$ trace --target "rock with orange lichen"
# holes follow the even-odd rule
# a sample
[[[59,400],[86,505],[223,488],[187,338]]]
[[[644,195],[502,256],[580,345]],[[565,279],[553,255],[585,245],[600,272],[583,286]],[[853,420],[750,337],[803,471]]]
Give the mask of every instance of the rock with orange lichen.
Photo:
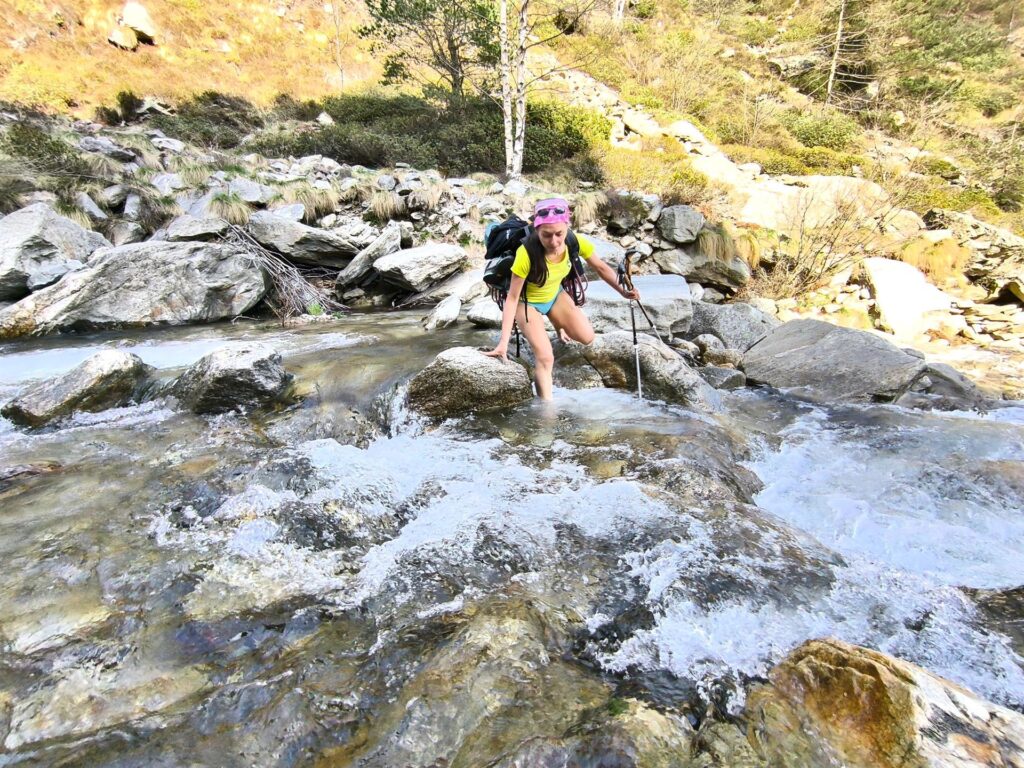
[[[750,741],[769,764],[781,768],[813,768],[842,765],[851,768],[921,768],[947,766],[970,768],[985,766],[1024,766],[1024,716],[978,697],[971,692],[910,663],[870,650],[834,640],[813,640],[797,648],[770,673],[770,684],[756,689],[749,695],[746,712]]]

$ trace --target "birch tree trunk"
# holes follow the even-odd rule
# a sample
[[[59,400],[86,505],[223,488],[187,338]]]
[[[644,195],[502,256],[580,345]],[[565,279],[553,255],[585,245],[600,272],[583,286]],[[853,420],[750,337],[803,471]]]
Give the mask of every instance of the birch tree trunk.
[[[840,8],[836,36],[834,44],[834,52],[831,64],[830,69],[825,102],[826,107],[829,103],[832,96],[842,43],[843,27],[846,8],[846,0],[840,0]]]
[[[508,0],[500,0],[499,9],[499,23],[501,86],[504,137],[505,157],[505,171],[510,177],[513,172],[513,142],[514,120],[512,105],[512,75],[510,65],[510,53],[511,41],[509,37],[508,20]]]
[[[625,9],[627,0],[615,0],[613,11],[613,21],[619,25],[624,19]]]
[[[518,39],[514,57],[516,94],[515,105],[515,125],[511,168],[509,176],[513,179],[519,179],[522,173],[525,138],[526,116],[527,76],[526,66],[528,35],[528,10],[530,0],[520,0],[518,19]]]

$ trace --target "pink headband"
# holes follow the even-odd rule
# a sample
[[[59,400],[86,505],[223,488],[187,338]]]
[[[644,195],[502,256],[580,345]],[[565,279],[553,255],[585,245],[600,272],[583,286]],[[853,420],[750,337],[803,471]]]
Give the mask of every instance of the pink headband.
[[[535,227],[546,224],[570,223],[570,215],[569,204],[565,199],[559,198],[550,198],[536,202],[532,224]]]

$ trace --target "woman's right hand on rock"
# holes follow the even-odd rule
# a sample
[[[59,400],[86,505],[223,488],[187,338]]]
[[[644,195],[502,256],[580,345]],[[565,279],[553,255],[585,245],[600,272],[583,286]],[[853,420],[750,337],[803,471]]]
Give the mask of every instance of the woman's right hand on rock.
[[[501,358],[504,362],[508,362],[507,353],[507,344],[499,344],[492,350],[488,352],[484,352],[485,356]]]

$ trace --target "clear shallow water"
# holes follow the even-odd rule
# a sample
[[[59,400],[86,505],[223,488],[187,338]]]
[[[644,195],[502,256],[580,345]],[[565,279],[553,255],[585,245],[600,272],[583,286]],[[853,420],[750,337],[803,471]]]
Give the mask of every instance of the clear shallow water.
[[[8,700],[6,749],[25,758],[87,738],[101,764],[126,748],[104,746],[120,728],[137,754],[216,755],[226,744],[216,730],[196,741],[197,711],[232,722],[245,715],[229,694],[239,684],[277,692],[291,676],[321,676],[323,636],[349,656],[331,663],[330,697],[376,701],[349,675],[406,638],[409,628],[460,613],[490,596],[522,591],[578,621],[590,656],[611,678],[634,671],[689,680],[706,692],[720,680],[759,677],[777,660],[808,637],[835,636],[909,659],[999,702],[1024,708],[1022,661],[1004,637],[987,629],[961,588],[1022,585],[1024,416],[1015,408],[984,417],[917,413],[884,407],[822,409],[753,391],[729,397],[727,414],[715,418],[601,389],[557,392],[553,407],[537,403],[430,427],[399,411],[401,428],[362,449],[330,439],[271,439],[255,421],[234,415],[205,419],[177,413],[157,403],[77,417],[62,430],[26,435],[2,423],[0,465],[57,462],[61,468],[0,491],[0,553],[12,574],[0,592],[0,636],[17,660],[0,663],[0,699]],[[425,336],[412,313],[351,317],[337,324],[286,331],[270,326],[225,329],[232,344],[256,338],[276,346],[323,411],[352,406],[369,413],[378,399],[449,345],[485,345],[492,334],[463,328]],[[208,352],[218,333],[210,328],[135,336],[130,343],[169,370]],[[69,366],[58,340],[13,352],[17,367],[5,370],[10,393],[48,367]],[[744,484],[744,466],[765,484],[746,504],[721,494],[720,476]],[[151,744],[136,730],[147,717],[163,724],[167,734]],[[641,606],[651,619],[631,626],[620,617],[626,606]],[[66,347],[76,354],[114,341],[77,338]],[[291,713],[296,723],[319,723],[315,707]],[[621,628],[612,641],[598,639],[612,624]],[[742,706],[741,688],[729,706]]]

